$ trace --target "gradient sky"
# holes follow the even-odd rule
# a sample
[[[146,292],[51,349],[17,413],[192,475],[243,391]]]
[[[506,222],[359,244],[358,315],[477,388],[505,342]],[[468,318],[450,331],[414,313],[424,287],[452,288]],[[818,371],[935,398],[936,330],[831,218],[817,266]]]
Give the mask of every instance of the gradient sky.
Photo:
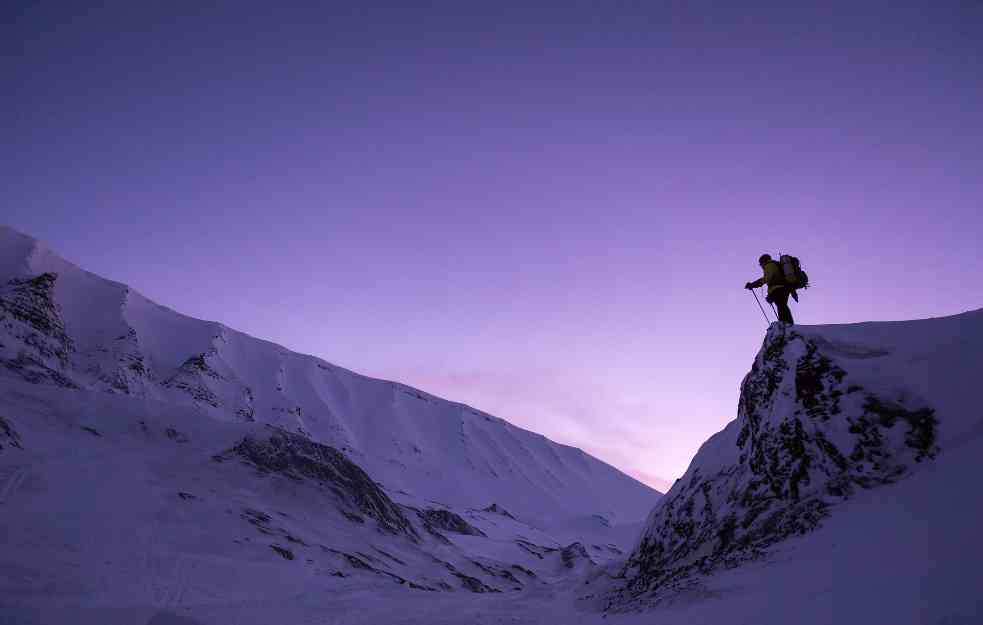
[[[681,474],[701,442],[735,416],[740,382],[761,342],[765,324],[744,283],[759,276],[755,258],[763,252],[792,251],[801,258],[815,285],[792,310],[802,324],[942,316],[981,306],[983,207],[983,2],[954,0],[935,2],[666,2],[532,2],[334,3],[291,9],[271,2],[177,3],[180,7],[4,4],[0,221],[44,240],[69,259],[188,314],[214,320],[367,374],[400,380],[491,412],[560,442],[576,445],[657,487]]]

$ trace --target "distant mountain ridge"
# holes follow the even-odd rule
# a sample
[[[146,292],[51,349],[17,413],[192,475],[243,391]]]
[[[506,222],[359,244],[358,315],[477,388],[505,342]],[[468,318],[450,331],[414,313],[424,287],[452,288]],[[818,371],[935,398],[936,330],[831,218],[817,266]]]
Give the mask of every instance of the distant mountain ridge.
[[[599,514],[622,523],[643,518],[659,493],[580,450],[556,443],[462,404],[450,402],[402,384],[369,378],[326,362],[238,332],[219,323],[190,318],[148,300],[128,286],[101,278],[69,263],[32,238],[0,226],[0,367],[8,374],[31,382],[89,391],[105,392],[193,407],[204,415],[222,420],[267,423],[342,450],[390,490],[452,505],[479,508],[495,503],[528,518]]]

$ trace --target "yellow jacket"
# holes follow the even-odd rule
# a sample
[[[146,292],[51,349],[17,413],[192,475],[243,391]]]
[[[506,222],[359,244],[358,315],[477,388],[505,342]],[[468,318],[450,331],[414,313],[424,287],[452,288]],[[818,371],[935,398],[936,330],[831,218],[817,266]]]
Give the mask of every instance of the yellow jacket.
[[[765,264],[763,268],[763,277],[755,281],[750,283],[752,287],[756,288],[761,286],[767,284],[769,297],[775,290],[786,287],[784,274],[778,262],[773,260]]]

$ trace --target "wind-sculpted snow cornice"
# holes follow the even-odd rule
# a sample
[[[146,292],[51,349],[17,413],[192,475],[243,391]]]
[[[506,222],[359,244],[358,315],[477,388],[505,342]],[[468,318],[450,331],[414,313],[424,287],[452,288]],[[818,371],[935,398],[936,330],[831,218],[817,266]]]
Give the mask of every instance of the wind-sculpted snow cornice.
[[[743,379],[736,429],[723,457],[711,457],[720,447],[698,454],[687,473],[656,506],[638,545],[624,569],[626,587],[612,599],[612,608],[643,596],[652,601],[698,576],[722,567],[733,567],[765,554],[771,545],[816,528],[834,506],[859,491],[898,480],[915,464],[938,454],[935,409],[906,400],[894,401],[874,394],[855,381],[837,361],[823,350],[829,344],[776,324],[771,328],[749,374]]]

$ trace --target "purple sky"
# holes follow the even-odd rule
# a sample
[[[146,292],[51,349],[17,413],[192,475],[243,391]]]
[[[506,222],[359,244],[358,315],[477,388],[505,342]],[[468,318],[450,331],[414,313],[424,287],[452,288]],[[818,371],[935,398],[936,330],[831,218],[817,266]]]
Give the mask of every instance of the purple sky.
[[[5,9],[2,35],[4,108],[0,221],[42,239],[71,260],[193,316],[212,319],[368,374],[397,379],[467,403],[587,451],[656,486],[681,474],[701,442],[735,416],[739,385],[761,341],[765,323],[743,283],[758,276],[757,255],[791,250],[802,259],[815,285],[792,311],[803,324],[938,316],[981,307],[983,177],[983,2],[942,2],[765,3],[679,2],[558,2],[532,9],[529,2],[391,3],[325,3],[318,9],[273,9],[281,3],[238,2],[184,10],[88,7]]]

